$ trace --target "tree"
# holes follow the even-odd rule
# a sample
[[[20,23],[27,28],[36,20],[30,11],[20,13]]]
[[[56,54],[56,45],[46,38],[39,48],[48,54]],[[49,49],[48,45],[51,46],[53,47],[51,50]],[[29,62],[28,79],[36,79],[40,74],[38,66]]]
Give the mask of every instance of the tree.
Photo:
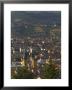
[[[41,78],[46,79],[55,79],[60,78],[60,69],[58,68],[53,64],[45,64],[43,68],[42,69]]]
[[[13,79],[34,79],[35,77],[35,75],[30,71],[28,71],[26,67],[19,67],[16,72],[18,73],[13,75]]]

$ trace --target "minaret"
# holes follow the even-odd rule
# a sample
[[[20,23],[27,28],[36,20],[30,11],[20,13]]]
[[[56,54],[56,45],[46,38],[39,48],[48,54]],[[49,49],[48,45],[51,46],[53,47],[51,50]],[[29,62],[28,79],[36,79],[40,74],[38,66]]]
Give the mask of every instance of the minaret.
[[[20,47],[19,50],[20,54],[22,51],[22,49]]]
[[[30,50],[29,54],[30,56],[31,68],[34,68],[35,64],[34,66],[34,59],[32,57],[32,48],[30,46],[29,52]]]

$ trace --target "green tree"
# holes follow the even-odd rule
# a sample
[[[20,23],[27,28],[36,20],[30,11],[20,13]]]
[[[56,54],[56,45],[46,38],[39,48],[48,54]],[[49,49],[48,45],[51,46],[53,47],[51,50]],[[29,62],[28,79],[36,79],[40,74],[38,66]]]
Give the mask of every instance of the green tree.
[[[53,64],[48,64],[50,65],[47,64],[46,63],[42,69],[41,77],[44,79],[55,79],[60,78],[60,69],[55,67],[55,65]]]
[[[13,75],[13,79],[34,79],[35,77],[35,75],[30,71],[28,71],[26,67],[19,67],[16,72],[18,73]]]

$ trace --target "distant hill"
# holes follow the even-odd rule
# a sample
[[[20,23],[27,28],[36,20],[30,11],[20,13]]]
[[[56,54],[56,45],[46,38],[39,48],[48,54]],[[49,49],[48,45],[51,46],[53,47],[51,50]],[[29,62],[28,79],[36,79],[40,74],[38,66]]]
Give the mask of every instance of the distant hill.
[[[44,33],[45,31],[46,35],[55,23],[56,24],[58,28],[59,26],[60,28],[61,22],[61,12],[51,11],[52,12],[48,11],[47,12],[45,11],[26,11],[28,12],[24,11],[12,11],[11,14],[11,32],[14,33],[19,36],[24,36],[22,35],[27,36],[28,36],[36,34],[36,32],[40,32],[38,33],[43,32]],[[38,31],[37,29],[38,27]],[[43,25],[45,26],[42,26]]]

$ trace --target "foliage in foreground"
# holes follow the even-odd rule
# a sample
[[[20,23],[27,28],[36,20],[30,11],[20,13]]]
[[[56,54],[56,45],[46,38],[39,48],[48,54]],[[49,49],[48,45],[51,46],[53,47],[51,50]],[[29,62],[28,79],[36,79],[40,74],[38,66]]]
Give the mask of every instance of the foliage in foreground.
[[[44,79],[57,79],[61,78],[60,75],[61,77],[60,73],[60,69],[55,67],[56,66],[52,64],[50,65],[46,64],[46,66],[45,64],[42,70],[41,77]]]
[[[16,72],[18,73],[14,74],[12,78],[15,79],[34,79],[35,77],[35,75],[30,71],[28,71],[26,67],[19,67]]]
[[[59,67],[57,67],[55,63],[51,62],[49,63],[51,64],[45,64],[41,69],[40,77],[43,79],[60,79],[61,77],[61,69],[60,71]],[[12,79],[33,79],[37,78],[37,73],[36,75],[27,69],[27,67],[19,67],[16,72],[18,72],[12,75]]]

